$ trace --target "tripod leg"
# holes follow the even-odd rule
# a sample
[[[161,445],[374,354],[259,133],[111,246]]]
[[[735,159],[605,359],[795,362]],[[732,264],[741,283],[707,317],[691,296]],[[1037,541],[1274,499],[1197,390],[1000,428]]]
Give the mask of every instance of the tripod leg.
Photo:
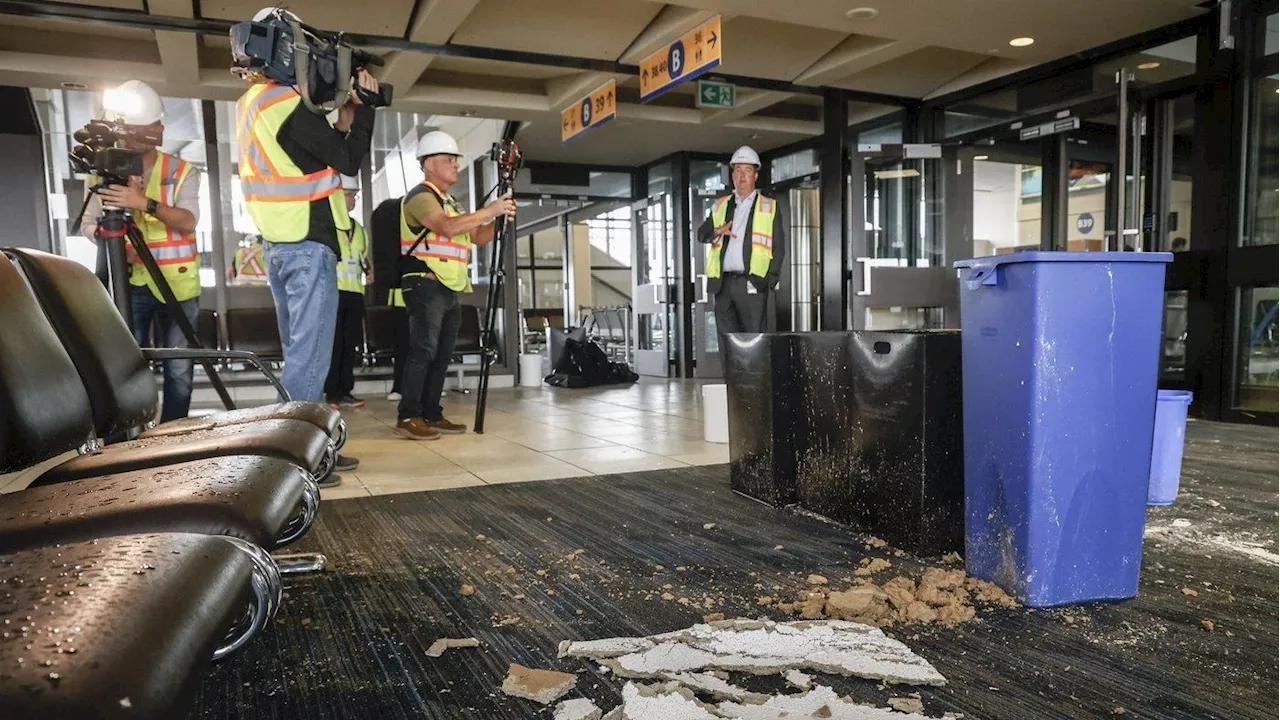
[[[187,318],[167,281],[164,277],[150,250],[136,225],[129,223],[127,230],[128,238],[138,256],[142,261],[153,281],[161,293],[172,317],[182,331],[189,345],[196,348],[202,347],[195,330]],[[200,361],[212,385],[228,411],[236,409],[235,404],[217,372],[212,362],[205,360]]]

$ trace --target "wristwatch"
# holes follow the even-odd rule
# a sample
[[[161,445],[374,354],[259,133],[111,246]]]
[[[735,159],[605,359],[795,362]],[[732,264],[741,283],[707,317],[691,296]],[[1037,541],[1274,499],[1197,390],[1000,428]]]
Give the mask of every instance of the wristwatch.
[[[159,207],[159,203],[154,199],[149,198],[146,207],[146,211],[148,214],[155,215]]]

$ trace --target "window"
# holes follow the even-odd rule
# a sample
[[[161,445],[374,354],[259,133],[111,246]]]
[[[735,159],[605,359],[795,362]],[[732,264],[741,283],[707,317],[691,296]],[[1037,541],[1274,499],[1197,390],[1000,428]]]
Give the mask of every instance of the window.
[[[1278,178],[1280,174],[1280,133],[1277,126],[1280,121],[1280,113],[1277,74],[1254,79],[1251,97],[1251,115],[1247,144],[1247,172],[1245,225],[1240,244],[1250,246],[1273,245],[1280,243],[1280,228],[1277,215],[1278,191]]]
[[[1247,411],[1277,412],[1277,392],[1280,387],[1280,326],[1278,326],[1277,305],[1278,294],[1276,286],[1241,288],[1239,316],[1241,320],[1237,338],[1237,367],[1235,407]]]

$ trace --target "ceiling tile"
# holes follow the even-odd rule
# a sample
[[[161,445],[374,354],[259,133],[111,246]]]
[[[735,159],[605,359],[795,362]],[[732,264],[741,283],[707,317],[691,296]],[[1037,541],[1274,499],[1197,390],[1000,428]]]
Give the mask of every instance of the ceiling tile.
[[[736,17],[723,23],[724,55],[722,71],[729,74],[784,80],[792,80],[846,38],[848,34],[840,31],[818,30],[800,25],[781,23],[749,17]]]
[[[987,60],[987,56],[942,48],[928,47],[898,58],[890,63],[878,66],[833,83],[837,87],[854,90],[894,94],[912,97],[922,97]]]
[[[307,0],[289,6],[306,23],[322,30],[386,36],[401,37],[405,35],[415,0],[380,0],[353,5],[345,0]],[[200,0],[200,11],[204,17],[246,22],[267,4],[260,0]]]
[[[452,43],[607,60],[617,59],[663,8],[663,4],[644,0],[540,0],[536,3],[525,0],[483,0],[454,34]]]

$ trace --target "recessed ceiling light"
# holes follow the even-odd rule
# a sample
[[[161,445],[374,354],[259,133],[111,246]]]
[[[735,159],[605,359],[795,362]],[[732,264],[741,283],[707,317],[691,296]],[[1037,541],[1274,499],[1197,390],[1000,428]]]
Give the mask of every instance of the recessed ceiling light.
[[[846,17],[851,20],[868,20],[873,19],[878,16],[879,10],[869,7],[858,7],[850,10],[846,13]]]
[[[976,161],[983,161],[988,160],[989,156],[987,155],[975,155],[973,159]]]
[[[1009,45],[1016,47],[1024,47],[1032,45],[1035,41],[1034,38],[1028,37],[1017,37],[1009,41]]]
[[[61,83],[61,87],[65,89],[72,90],[87,90],[87,85],[77,82],[68,81]]]
[[[1137,66],[1139,70],[1149,70],[1154,69],[1160,67],[1160,62],[1151,61],[1151,62],[1142,63]]]
[[[476,111],[472,110],[463,110],[459,113],[463,117],[470,118],[476,116]]]

